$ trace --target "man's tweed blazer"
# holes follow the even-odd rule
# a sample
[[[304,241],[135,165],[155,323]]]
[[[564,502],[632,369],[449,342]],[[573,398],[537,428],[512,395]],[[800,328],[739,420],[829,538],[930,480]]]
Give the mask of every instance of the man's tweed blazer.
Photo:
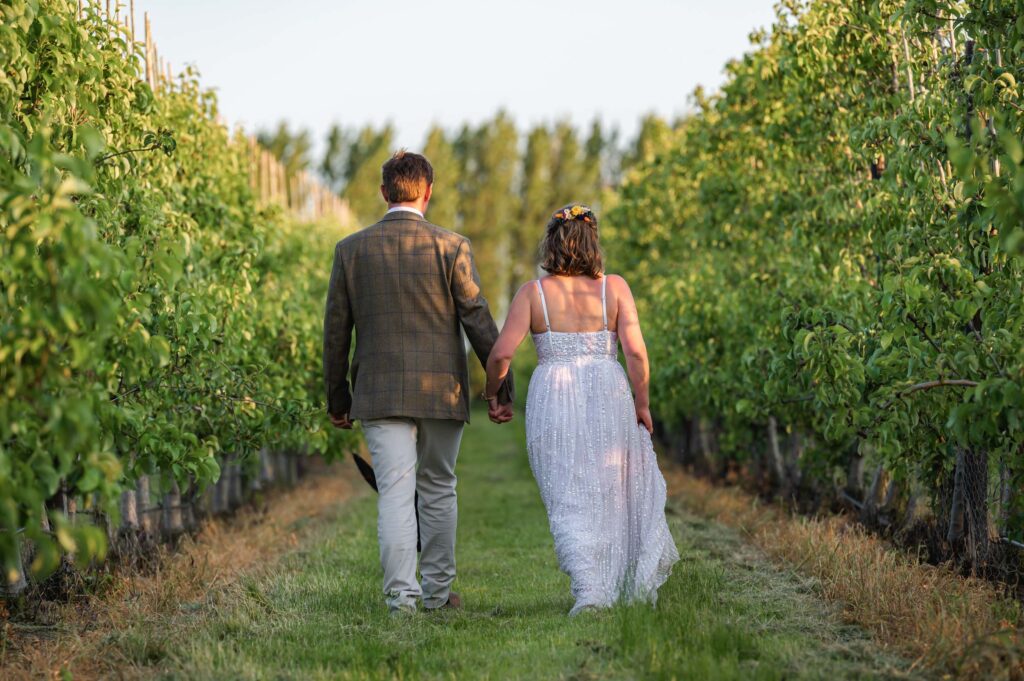
[[[466,350],[462,328],[479,360],[484,364],[499,333],[482,292],[468,239],[434,225],[414,212],[397,211],[386,214],[381,221],[348,237],[337,244],[325,310],[323,359],[328,411],[335,416],[346,414],[354,421],[391,417],[414,417],[469,421],[470,392]],[[510,377],[498,393],[501,403],[512,401],[513,389]],[[357,336],[351,366],[351,389],[348,381],[350,348],[353,328]]]

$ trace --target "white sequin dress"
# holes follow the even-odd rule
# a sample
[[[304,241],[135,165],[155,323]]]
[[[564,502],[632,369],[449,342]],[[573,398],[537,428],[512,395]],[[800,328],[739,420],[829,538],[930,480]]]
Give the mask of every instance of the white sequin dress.
[[[526,430],[529,461],[545,505],[560,567],[570,576],[572,594],[576,600],[570,616],[588,606],[603,607],[619,602],[656,601],[658,588],[665,582],[679,556],[665,518],[666,484],[660,472],[649,433],[636,422],[635,409],[626,374],[617,360],[617,334],[609,329],[605,301],[606,278],[601,282],[605,330],[590,332],[552,332],[542,285],[537,281],[547,332],[533,334],[539,362],[529,384],[526,408]]]

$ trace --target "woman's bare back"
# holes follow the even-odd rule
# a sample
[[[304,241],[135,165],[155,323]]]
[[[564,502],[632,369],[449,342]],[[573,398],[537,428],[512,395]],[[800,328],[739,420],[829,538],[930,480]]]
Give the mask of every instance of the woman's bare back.
[[[599,331],[605,329],[602,305],[602,278],[596,279],[585,276],[550,276],[539,279],[543,288],[552,332],[588,332]],[[539,293],[534,286],[530,286],[531,331],[535,333],[544,333],[547,329]],[[609,281],[606,294],[607,298],[608,329],[614,331],[618,320],[618,298],[615,286]]]

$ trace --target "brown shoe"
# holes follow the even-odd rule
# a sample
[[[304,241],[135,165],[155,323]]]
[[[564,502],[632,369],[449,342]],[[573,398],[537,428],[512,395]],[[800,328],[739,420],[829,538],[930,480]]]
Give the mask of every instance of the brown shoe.
[[[432,611],[449,610],[458,610],[462,609],[462,603],[460,595],[454,592],[450,592],[448,600],[443,605],[433,608],[428,609]]]

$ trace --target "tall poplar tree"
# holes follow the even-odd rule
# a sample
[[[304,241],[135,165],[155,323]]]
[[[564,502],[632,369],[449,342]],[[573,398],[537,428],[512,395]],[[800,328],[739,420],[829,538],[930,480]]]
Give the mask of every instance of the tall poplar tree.
[[[452,143],[443,129],[435,125],[429,130],[423,149],[423,155],[427,157],[434,169],[434,193],[429,206],[427,217],[432,223],[458,232],[458,216],[461,186],[461,168]]]
[[[393,147],[394,132],[390,123],[378,130],[369,125],[362,128],[349,148],[345,165],[346,185],[342,195],[349,203],[351,209],[361,223],[366,224],[376,221],[386,208],[380,193],[381,177],[381,167],[394,152]]]
[[[567,121],[561,121],[555,125],[553,134],[554,148],[552,159],[552,171],[553,199],[556,204],[555,208],[573,201],[585,203],[592,200],[587,191],[585,185],[581,149],[575,128]]]
[[[502,111],[475,130],[465,127],[459,136],[457,146],[464,171],[461,232],[472,240],[474,252],[485,294],[491,302],[496,314],[502,315],[507,307],[511,274],[509,266],[511,234],[519,218],[519,198],[517,189],[519,169],[519,141],[517,129],[508,114]]]
[[[537,125],[529,131],[522,167],[520,219],[510,232],[512,241],[511,245],[513,278],[512,288],[533,276],[535,270],[537,249],[550,215],[558,207],[554,205],[554,190],[552,184],[552,139],[551,132],[546,125]]]

